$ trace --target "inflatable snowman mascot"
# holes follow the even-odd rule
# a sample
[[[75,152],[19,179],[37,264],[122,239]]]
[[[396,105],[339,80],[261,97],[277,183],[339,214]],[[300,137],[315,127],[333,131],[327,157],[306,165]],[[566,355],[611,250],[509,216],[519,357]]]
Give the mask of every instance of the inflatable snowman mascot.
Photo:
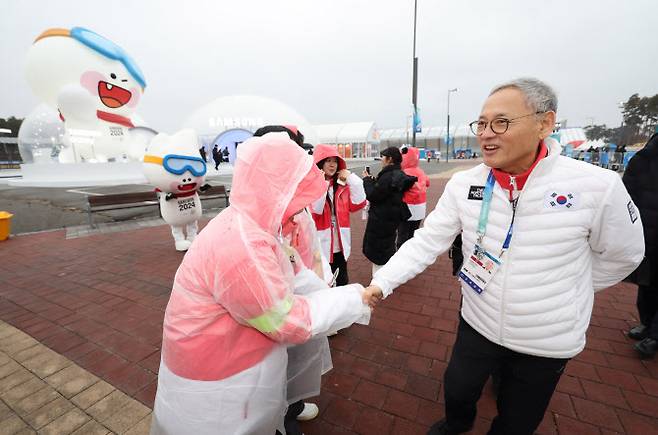
[[[130,140],[129,128],[134,127],[131,117],[140,100],[146,86],[144,77],[138,66],[122,48],[97,33],[81,27],[69,29],[49,29],[38,36],[28,52],[26,70],[27,79],[35,94],[42,100],[58,111],[65,124],[65,147],[60,153],[59,160],[63,163],[90,161],[99,162],[118,160],[129,160],[140,161],[145,146]]]
[[[207,167],[198,151],[199,147],[196,134],[193,129],[185,129],[171,136],[161,133],[154,137],[147,148],[143,160],[143,167],[144,173],[149,182],[155,186],[159,196],[160,208],[163,219],[171,226],[176,250],[181,251],[187,250],[197,234],[197,222],[203,213],[198,192],[205,190],[211,186],[204,184]],[[187,237],[183,234],[185,229]]]

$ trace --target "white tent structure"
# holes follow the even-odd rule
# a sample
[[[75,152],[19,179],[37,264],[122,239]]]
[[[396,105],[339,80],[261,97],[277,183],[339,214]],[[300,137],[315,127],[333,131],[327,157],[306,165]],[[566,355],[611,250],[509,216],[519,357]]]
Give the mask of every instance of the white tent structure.
[[[447,129],[445,126],[430,126],[428,127],[423,127],[422,132],[416,133],[416,146],[420,148],[431,149],[446,152],[445,146]],[[451,150],[460,149],[460,148],[477,150],[478,148],[476,137],[472,133],[468,125],[462,124],[450,127]],[[412,140],[412,132],[410,128],[397,128],[382,130],[380,136],[381,147],[398,146],[405,144],[410,144]]]
[[[327,124],[315,126],[319,139],[319,143],[333,144],[338,146],[340,155],[347,158],[354,157],[362,158],[374,156],[379,152],[377,145],[379,145],[379,132],[374,122],[355,122],[353,123]]]
[[[603,140],[599,139],[600,140],[586,141],[579,146],[578,145],[578,150],[586,150],[590,148],[591,147],[595,149],[598,149],[604,146],[605,146],[605,142]]]

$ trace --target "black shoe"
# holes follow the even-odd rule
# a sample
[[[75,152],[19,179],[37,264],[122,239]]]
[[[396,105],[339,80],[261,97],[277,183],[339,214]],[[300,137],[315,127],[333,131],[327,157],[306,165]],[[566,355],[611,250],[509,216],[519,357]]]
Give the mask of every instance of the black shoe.
[[[457,435],[471,430],[473,426],[472,424],[468,427],[461,430],[457,430],[449,426],[447,421],[445,418],[432,425],[426,435]]]
[[[648,337],[648,329],[646,326],[642,325],[638,325],[630,329],[628,333],[628,337],[635,340],[642,340]]]
[[[658,341],[651,338],[646,338],[634,345],[634,348],[644,357],[653,357],[658,350]]]

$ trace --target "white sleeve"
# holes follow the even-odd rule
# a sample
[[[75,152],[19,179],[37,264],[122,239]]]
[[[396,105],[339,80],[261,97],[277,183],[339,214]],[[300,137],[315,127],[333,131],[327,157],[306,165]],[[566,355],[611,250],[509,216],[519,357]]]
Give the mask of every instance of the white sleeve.
[[[423,271],[450,247],[456,236],[460,233],[462,226],[457,206],[454,176],[447,184],[443,194],[434,210],[426,217],[423,227],[415,231],[413,238],[404,243],[400,249],[374,276],[371,283],[382,289],[384,297],[390,295],[394,289],[411,279]]]
[[[329,332],[344,328],[354,323],[358,323],[368,325],[371,312],[369,307],[363,304],[362,297],[363,287],[359,284],[352,284],[344,286],[318,290],[303,296],[308,302],[311,320],[311,336],[325,335]]]
[[[366,200],[366,195],[363,184],[363,180],[357,175],[351,172],[348,178],[347,177],[347,182],[349,186],[350,190],[350,197],[352,204],[360,204]]]
[[[304,268],[294,276],[294,294],[302,295],[306,295],[318,290],[329,288],[328,284],[309,269]]]
[[[311,209],[312,213],[317,214],[322,214],[324,209],[326,199],[327,195],[327,192],[324,192],[321,197],[314,201],[311,205]]]
[[[609,188],[593,222],[588,241],[592,251],[592,278],[595,291],[609,287],[619,282],[631,273],[643,260],[645,247],[642,223],[637,209],[620,178],[616,176]]]

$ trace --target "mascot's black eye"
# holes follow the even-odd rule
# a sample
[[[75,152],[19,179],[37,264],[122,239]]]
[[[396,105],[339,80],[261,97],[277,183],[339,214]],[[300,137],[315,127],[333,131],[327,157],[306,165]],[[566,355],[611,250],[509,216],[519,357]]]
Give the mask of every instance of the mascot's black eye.
[[[112,73],[111,73],[110,77],[113,79],[116,79],[117,78],[116,74]]]

